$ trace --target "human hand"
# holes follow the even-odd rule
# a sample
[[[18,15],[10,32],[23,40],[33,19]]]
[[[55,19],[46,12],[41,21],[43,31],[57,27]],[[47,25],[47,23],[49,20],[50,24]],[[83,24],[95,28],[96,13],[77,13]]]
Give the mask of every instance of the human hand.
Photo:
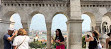
[[[56,40],[57,43],[61,42],[57,40]]]
[[[18,31],[17,29],[13,35],[15,35],[19,32]]]

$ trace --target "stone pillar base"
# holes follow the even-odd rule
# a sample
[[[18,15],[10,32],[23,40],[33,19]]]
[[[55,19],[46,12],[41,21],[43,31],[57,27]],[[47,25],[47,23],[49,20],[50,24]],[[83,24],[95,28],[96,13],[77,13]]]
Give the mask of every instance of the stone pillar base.
[[[68,32],[69,32],[68,35],[68,48],[66,49],[82,49],[82,21],[84,20],[80,19],[70,19],[68,22],[68,27],[69,25]]]
[[[48,49],[53,49],[51,48],[45,48]]]
[[[82,49],[80,45],[74,44],[76,45],[72,45],[71,44],[70,49]]]

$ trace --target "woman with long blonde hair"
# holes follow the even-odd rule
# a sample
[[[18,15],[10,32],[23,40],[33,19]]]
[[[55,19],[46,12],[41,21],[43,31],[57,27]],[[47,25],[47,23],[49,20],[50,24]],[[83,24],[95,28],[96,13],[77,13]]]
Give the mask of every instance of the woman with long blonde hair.
[[[29,44],[28,43],[30,39],[27,35],[27,34],[26,30],[21,28],[21,29],[18,30],[18,34],[17,37],[14,38],[13,45],[13,49],[28,49],[29,48]]]

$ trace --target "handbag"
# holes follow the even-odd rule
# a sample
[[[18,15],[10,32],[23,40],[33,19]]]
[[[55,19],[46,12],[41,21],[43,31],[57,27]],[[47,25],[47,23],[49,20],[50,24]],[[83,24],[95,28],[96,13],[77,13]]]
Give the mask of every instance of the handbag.
[[[98,49],[102,49],[102,46],[100,42],[98,44]]]
[[[19,45],[18,45],[16,49],[21,45],[22,45],[23,42],[25,41],[26,37],[25,38],[21,44]]]
[[[102,44],[101,46],[100,40],[99,42],[96,38],[97,44],[97,49],[102,49]]]

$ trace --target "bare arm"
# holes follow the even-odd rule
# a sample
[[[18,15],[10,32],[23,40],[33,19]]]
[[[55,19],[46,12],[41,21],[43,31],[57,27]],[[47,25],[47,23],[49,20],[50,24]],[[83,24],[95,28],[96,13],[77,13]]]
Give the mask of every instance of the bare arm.
[[[12,36],[7,38],[8,41],[12,41],[14,39],[15,35]]]
[[[106,42],[106,49],[108,48],[108,44],[109,40],[107,37]]]
[[[63,42],[58,42],[61,44],[65,44],[64,40]]]
[[[87,42],[95,40],[92,38],[94,37],[89,37],[87,40],[87,36],[85,36],[85,41]]]
[[[13,46],[13,49],[17,49],[17,46]]]
[[[61,44],[65,44],[65,42],[63,42],[65,41],[61,42],[57,40],[56,41],[56,42]]]
[[[17,33],[19,32],[17,30],[13,35],[13,36],[7,38],[8,41],[12,41]]]
[[[55,40],[51,35],[52,40],[55,42]]]

